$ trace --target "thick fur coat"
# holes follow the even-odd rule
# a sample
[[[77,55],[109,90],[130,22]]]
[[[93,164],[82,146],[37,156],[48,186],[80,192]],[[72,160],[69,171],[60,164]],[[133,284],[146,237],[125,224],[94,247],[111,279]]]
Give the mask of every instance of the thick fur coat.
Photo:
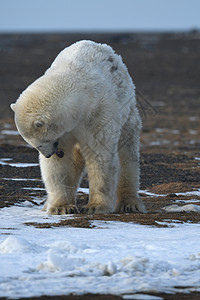
[[[57,57],[48,70],[22,93],[16,103],[10,106],[15,112],[15,122],[20,133],[25,140],[40,152],[40,163],[42,176],[48,196],[44,209],[50,214],[61,214],[77,212],[75,200],[78,187],[85,167],[88,173],[90,190],[89,203],[81,209],[83,213],[100,213],[146,211],[138,195],[139,183],[139,139],[141,127],[141,120],[136,106],[135,87],[121,58],[108,45],[100,44],[90,41],[80,41],[63,50]]]

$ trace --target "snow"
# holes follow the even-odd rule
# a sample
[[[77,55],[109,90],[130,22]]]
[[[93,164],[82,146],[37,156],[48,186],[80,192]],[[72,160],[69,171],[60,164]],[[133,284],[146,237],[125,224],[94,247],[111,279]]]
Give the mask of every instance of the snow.
[[[79,187],[78,192],[86,193],[84,194],[89,194],[89,188],[80,188]]]
[[[8,180],[15,181],[41,181],[41,179],[37,179],[27,178],[2,178],[3,180],[7,180],[10,181]]]
[[[21,189],[30,190],[41,191],[45,191],[45,188],[39,188],[29,187],[25,187],[27,188],[23,188]]]
[[[164,210],[168,212],[199,212],[200,214],[200,206],[198,205],[191,204],[187,204],[182,206],[179,206],[175,204],[173,205],[168,206],[161,208]]]
[[[198,133],[198,131],[194,130],[189,130],[189,133],[192,135],[197,135]]]
[[[158,194],[150,192],[147,190],[139,190],[140,195],[141,194],[144,194],[150,197],[162,197],[168,195],[166,194]]]
[[[171,141],[169,140],[155,140],[157,141],[153,141],[149,143],[150,146],[154,146],[167,145],[171,143]]]
[[[178,200],[173,200],[177,203],[188,203],[186,204],[191,203],[195,203],[196,201],[196,203],[200,202],[200,199],[192,199],[188,200],[187,198],[187,200],[177,199]]]
[[[181,132],[178,130],[171,130],[167,128],[156,128],[155,131],[157,133],[164,133],[168,132],[174,134],[178,134]]]
[[[192,191],[181,193],[182,192],[178,193],[174,193],[178,196],[200,196],[200,188],[194,191]]]
[[[190,116],[192,117],[189,117],[189,120],[192,122],[198,121],[198,117],[194,116]]]
[[[19,135],[19,132],[16,130],[3,130],[2,129],[1,134],[6,135]]]
[[[163,298],[156,296],[141,294],[135,294],[137,295],[132,296],[134,295],[124,295],[123,298],[125,300],[130,300],[128,299],[133,300],[163,300]]]
[[[176,223],[176,227],[162,228],[112,221],[93,221],[95,228],[78,228],[66,227],[38,228],[25,224],[26,222],[53,223],[73,217],[72,215],[66,216],[48,216],[41,210],[41,206],[37,206],[27,201],[21,204],[0,209],[0,217],[1,221],[0,230],[0,297],[10,297],[14,298],[47,295],[98,293],[125,294],[124,299],[130,299],[132,293],[139,292],[157,291],[164,292],[176,292],[175,286],[181,287],[187,292],[195,290],[200,291],[200,247],[199,236],[200,224]],[[39,204],[44,199],[33,199]],[[139,295],[135,295],[140,299],[145,299]]]
[[[1,159],[0,160],[0,165],[5,165],[3,166],[7,165],[13,167],[32,167],[39,166],[39,163],[11,163],[9,162],[13,160],[10,158],[3,158]]]

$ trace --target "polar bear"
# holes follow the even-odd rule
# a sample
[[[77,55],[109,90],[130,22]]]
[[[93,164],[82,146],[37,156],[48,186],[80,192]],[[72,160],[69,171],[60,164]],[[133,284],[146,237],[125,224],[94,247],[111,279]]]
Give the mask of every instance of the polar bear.
[[[89,202],[80,212],[92,214],[119,212],[145,212],[145,208],[138,194],[140,169],[139,164],[139,139],[141,127],[141,120],[136,106],[135,87],[126,67],[119,56],[108,45],[84,40],[76,43],[61,51],[45,74],[30,85],[20,96],[15,104],[10,105],[15,114],[15,122],[18,130],[24,140],[39,151],[39,155],[41,172],[48,196],[44,208],[49,214],[56,214],[77,213],[77,207],[75,201],[77,191],[85,166],[88,173],[89,181]]]

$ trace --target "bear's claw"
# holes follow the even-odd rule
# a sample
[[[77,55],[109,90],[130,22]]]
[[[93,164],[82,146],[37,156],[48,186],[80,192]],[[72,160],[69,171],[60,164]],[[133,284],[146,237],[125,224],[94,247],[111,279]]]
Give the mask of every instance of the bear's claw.
[[[67,205],[69,206],[61,207],[52,207],[48,209],[48,214],[51,215],[57,215],[72,214],[77,214],[78,212],[78,211],[75,205]]]
[[[117,206],[116,212],[119,213],[134,213],[136,212],[145,213],[147,212],[144,205],[142,204],[144,203],[130,204],[125,204],[121,203],[123,204]]]
[[[80,211],[81,214],[104,214],[111,213],[111,210],[108,206],[104,205],[92,205],[88,204],[88,205],[83,206],[81,210]]]

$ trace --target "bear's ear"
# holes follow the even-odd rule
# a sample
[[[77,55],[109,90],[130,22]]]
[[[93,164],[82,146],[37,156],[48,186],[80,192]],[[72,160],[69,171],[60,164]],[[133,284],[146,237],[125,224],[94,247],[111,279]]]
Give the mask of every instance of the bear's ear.
[[[43,126],[44,126],[44,121],[42,120],[35,120],[33,123],[35,127],[39,128]]]
[[[15,113],[15,103],[12,103],[10,106],[10,107]]]

